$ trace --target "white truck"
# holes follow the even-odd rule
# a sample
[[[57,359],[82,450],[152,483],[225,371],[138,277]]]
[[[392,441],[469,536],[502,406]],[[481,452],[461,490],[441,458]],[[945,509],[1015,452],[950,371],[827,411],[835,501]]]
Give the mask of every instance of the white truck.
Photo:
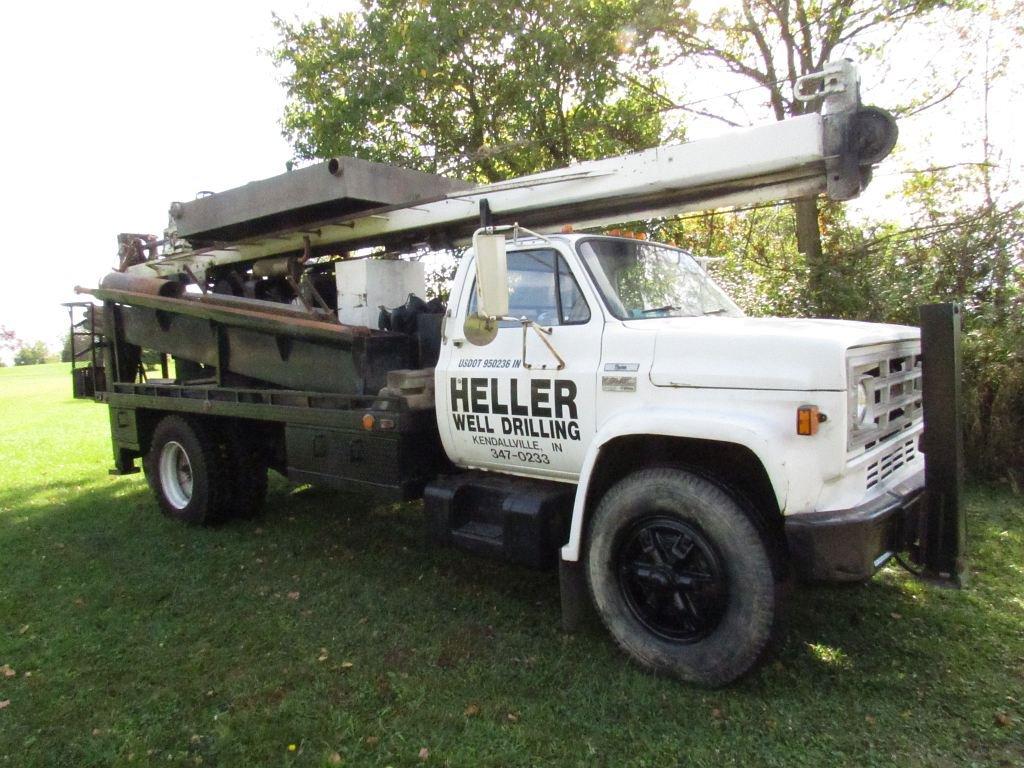
[[[768,644],[778,613],[777,585],[791,574],[832,581],[867,580],[891,557],[905,551],[928,577],[957,581],[962,570],[955,308],[934,306],[923,313],[925,351],[919,328],[843,321],[746,317],[689,252],[641,238],[580,231],[611,220],[823,192],[840,200],[856,195],[896,138],[890,117],[860,105],[856,72],[844,61],[814,79],[808,97],[825,99],[825,112],[700,142],[661,148],[480,188],[345,159],[173,207],[172,219],[190,247],[122,235],[122,267],[89,292],[101,301],[75,331],[94,340],[94,364],[75,371],[76,390],[109,404],[116,472],[131,472],[140,457],[163,512],[192,523],[251,513],[263,502],[268,467],[295,481],[369,490],[383,498],[422,498],[431,540],[535,566],[559,565],[564,624],[575,625],[590,601],[617,644],[644,667],[710,686],[728,683],[753,667]],[[398,251],[467,242],[445,306],[413,298],[370,328],[375,293],[399,304],[423,278],[422,264],[392,257]],[[163,354],[164,376],[149,379],[138,362],[143,348]],[[358,248],[384,244],[391,259],[360,260]]]

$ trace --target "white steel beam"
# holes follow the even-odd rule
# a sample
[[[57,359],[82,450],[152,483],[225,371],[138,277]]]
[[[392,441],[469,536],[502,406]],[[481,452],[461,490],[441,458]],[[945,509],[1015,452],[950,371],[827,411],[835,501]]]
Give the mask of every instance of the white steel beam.
[[[199,275],[212,266],[251,261],[282,254],[301,252],[307,243],[314,253],[339,252],[370,246],[399,247],[428,242],[435,247],[464,243],[479,224],[479,203],[486,199],[497,223],[520,223],[527,227],[549,231],[568,223],[582,228],[632,219],[672,215],[683,212],[821,194],[827,189],[824,116],[811,114],[710,138],[589,162],[485,186],[404,207],[381,208],[294,230],[214,248],[178,254],[132,267],[131,273],[168,276],[184,273],[186,266]]]

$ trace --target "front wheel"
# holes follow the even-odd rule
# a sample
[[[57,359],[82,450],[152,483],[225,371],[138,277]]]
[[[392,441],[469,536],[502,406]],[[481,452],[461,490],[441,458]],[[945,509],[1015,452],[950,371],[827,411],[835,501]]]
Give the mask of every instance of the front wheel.
[[[586,568],[588,582],[595,607],[616,643],[632,658],[648,669],[707,686],[726,685],[753,668],[770,642],[776,615],[775,581],[768,546],[750,518],[731,496],[708,480],[682,470],[654,469],[637,472],[616,484],[601,501],[590,526]]]

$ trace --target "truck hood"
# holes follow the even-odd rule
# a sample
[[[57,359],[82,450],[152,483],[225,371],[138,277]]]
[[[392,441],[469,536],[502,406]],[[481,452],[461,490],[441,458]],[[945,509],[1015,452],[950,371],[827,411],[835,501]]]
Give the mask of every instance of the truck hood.
[[[919,339],[919,329],[908,326],[829,320],[706,316],[691,318],[665,318],[625,321],[626,328],[657,332],[650,380],[656,386],[808,391],[841,391],[846,389],[846,356],[849,348]]]

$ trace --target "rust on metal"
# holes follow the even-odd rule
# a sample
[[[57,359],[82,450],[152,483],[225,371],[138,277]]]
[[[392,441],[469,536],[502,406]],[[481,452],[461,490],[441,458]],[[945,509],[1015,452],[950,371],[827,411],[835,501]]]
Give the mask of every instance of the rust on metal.
[[[100,288],[117,290],[164,297],[177,298],[184,294],[185,287],[181,282],[160,278],[139,276],[116,271],[108,273],[100,282]]]
[[[78,286],[75,293],[92,295],[101,300],[129,306],[137,306],[180,313],[275,333],[285,332],[294,336],[318,338],[337,341],[383,333],[359,326],[342,325],[333,318],[319,319],[283,305],[276,313],[268,308],[252,309],[229,305],[229,303],[257,301],[234,297],[218,296],[173,298],[150,293],[135,292],[102,286],[98,288],[87,288]],[[285,316],[279,312],[290,309],[291,313]],[[265,305],[272,302],[258,302]]]

